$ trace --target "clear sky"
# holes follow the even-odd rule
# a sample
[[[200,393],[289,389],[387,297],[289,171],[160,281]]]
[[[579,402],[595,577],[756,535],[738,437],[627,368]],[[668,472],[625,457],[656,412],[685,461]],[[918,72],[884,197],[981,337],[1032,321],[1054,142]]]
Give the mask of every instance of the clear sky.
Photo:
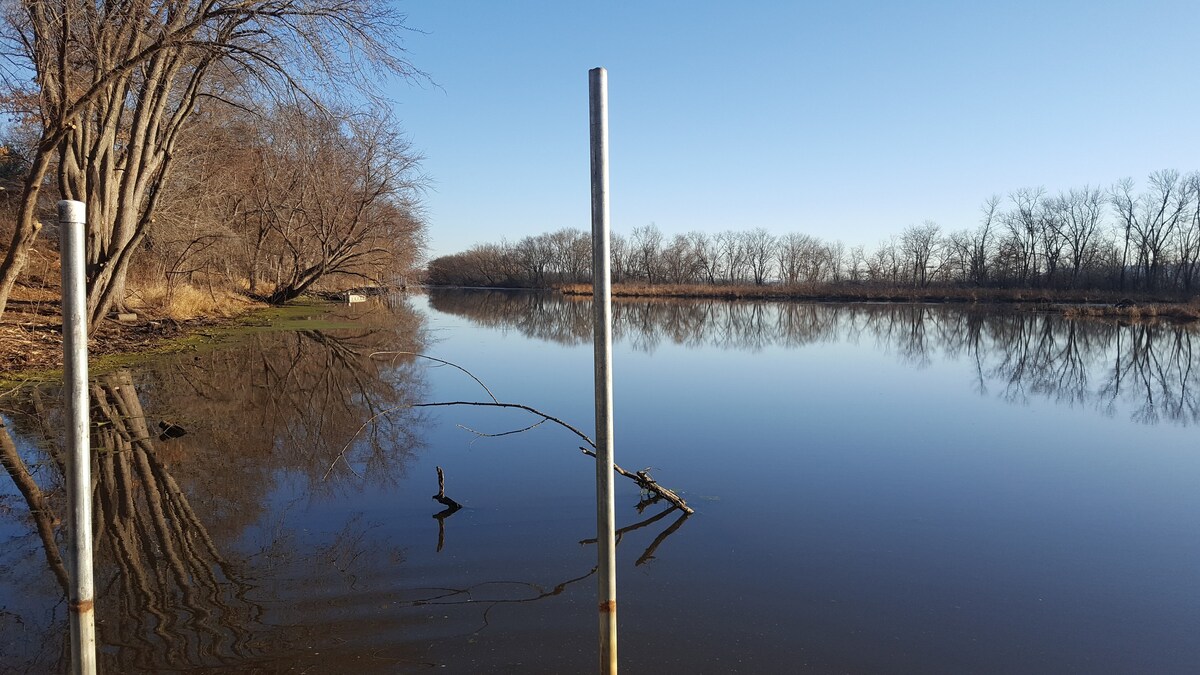
[[[587,70],[600,65],[609,70],[612,227],[619,233],[653,222],[665,233],[763,227],[778,234],[793,231],[870,246],[909,225],[931,219],[949,231],[977,225],[980,204],[990,195],[1036,185],[1055,191],[1088,184],[1106,186],[1127,175],[1139,181],[1156,169],[1200,170],[1200,4],[1197,0],[985,2],[959,1],[758,2],[656,1],[624,2],[399,0],[414,32],[406,44],[411,58],[438,86],[399,84],[388,90],[434,184],[426,199],[431,257],[462,250],[476,243],[590,225]]]

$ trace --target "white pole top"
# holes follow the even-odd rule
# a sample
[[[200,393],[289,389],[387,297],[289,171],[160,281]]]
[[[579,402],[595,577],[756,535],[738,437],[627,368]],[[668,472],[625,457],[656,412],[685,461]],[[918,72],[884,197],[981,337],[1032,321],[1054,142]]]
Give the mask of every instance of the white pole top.
[[[60,223],[86,223],[86,206],[83,202],[71,200],[62,200],[57,203]]]

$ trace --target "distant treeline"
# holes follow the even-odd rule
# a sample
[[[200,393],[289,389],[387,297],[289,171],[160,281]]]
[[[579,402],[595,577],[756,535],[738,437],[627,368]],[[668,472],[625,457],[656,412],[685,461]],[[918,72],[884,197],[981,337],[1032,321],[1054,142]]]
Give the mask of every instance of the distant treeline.
[[[1086,186],[1052,194],[1041,188],[1019,189],[1004,197],[994,196],[982,204],[981,223],[975,228],[947,232],[933,221],[912,225],[874,247],[850,246],[798,232],[777,236],[760,227],[746,231],[690,232],[667,239],[653,224],[633,229],[629,236],[614,235],[611,244],[612,278],[617,283],[738,285],[844,283],[923,287],[935,285],[1074,289],[1085,288],[1190,293],[1196,288],[1200,266],[1200,174],[1166,170],[1152,173],[1141,190],[1128,178],[1105,188]],[[436,285],[543,288],[568,283],[587,283],[591,277],[590,234],[574,228],[508,242],[479,244],[464,252],[432,259],[427,269],[427,282]]]

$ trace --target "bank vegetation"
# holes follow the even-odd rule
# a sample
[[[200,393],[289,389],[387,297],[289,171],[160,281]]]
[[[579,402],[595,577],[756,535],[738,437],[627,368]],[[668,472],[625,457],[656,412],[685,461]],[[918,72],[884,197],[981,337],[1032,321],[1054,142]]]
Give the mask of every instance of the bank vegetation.
[[[977,226],[950,231],[931,221],[909,226],[873,247],[832,242],[804,233],[773,234],[762,228],[711,233],[696,231],[666,237],[653,223],[611,238],[611,271],[618,292],[630,295],[680,295],[720,297],[796,297],[810,299],[997,299],[1117,303],[1128,295],[1172,301],[1193,297],[1200,282],[1200,174],[1166,170],[1153,173],[1140,186],[1128,178],[1105,187],[1085,186],[1052,193],[1043,188],[1021,189],[985,200]],[[545,288],[591,283],[590,235],[582,230],[565,229],[512,242],[484,243],[463,252],[431,260],[427,280],[433,285]]]
[[[15,0],[7,5],[0,28],[6,58],[0,65],[0,110],[7,118],[0,147],[0,325],[30,322],[25,313],[43,307],[56,252],[55,203],[60,199],[82,200],[88,209],[86,268],[88,318],[93,329],[116,311],[195,304],[201,296],[220,306],[224,297],[245,296],[280,304],[304,292],[403,283],[421,262],[423,242],[420,159],[380,94],[379,83],[421,76],[401,48],[406,19],[388,4],[367,0],[253,0],[229,4],[197,0],[168,0],[157,3],[80,3],[73,0]]]

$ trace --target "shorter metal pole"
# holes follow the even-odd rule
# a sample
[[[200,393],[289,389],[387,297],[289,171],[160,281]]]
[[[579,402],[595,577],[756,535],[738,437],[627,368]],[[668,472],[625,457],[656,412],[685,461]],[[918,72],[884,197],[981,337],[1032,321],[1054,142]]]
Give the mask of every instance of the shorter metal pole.
[[[84,202],[64,200],[58,202],[62,287],[62,306],[64,365],[64,382],[67,398],[68,493],[71,505],[69,525],[70,535],[70,588],[71,672],[78,674],[91,675],[96,672],[91,491],[91,460],[90,456],[86,301],[84,268],[86,216]]]

